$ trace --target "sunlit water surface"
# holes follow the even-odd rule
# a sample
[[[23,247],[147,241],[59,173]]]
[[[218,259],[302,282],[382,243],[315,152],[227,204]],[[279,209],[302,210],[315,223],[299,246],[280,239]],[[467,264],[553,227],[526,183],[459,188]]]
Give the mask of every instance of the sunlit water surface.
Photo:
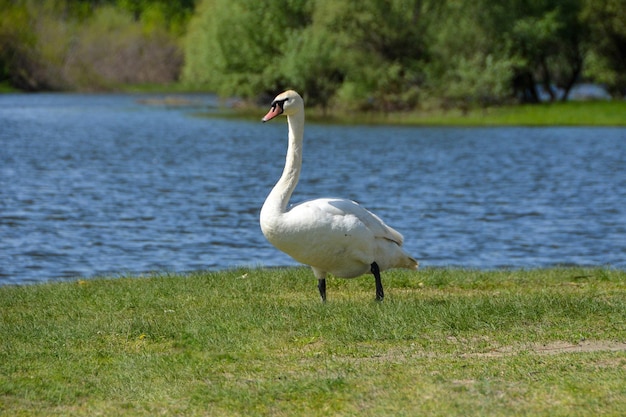
[[[198,112],[211,112],[216,100],[210,96],[191,96],[189,106],[165,106],[139,95],[0,95],[0,284],[35,282],[93,276],[224,269],[242,266],[276,266],[297,264],[265,241],[258,225],[258,213],[269,190],[280,175],[284,162],[287,130],[285,118],[270,123],[197,117]],[[355,199],[404,234],[406,247],[425,267],[454,266],[485,269],[502,268],[531,268],[558,265],[626,267],[626,128],[432,128],[310,125],[306,127],[303,171],[293,202],[325,195]]]

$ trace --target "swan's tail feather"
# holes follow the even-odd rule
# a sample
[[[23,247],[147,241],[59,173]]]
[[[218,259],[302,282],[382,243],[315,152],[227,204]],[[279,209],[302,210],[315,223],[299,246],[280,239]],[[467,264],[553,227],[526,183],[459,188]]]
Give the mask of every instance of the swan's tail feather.
[[[414,258],[395,242],[388,240],[385,242],[393,242],[383,247],[376,260],[382,271],[383,270],[394,268],[400,268],[414,270],[418,269],[419,262]]]
[[[415,259],[409,256],[406,260],[406,264],[405,264],[404,268],[410,269],[417,270],[419,266],[419,262]]]

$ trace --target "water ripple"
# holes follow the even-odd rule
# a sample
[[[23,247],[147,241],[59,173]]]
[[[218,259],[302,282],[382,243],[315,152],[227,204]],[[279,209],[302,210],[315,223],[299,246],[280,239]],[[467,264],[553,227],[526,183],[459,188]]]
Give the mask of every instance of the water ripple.
[[[198,109],[170,109],[139,104],[137,95],[0,95],[0,283],[28,283],[59,279],[157,271],[187,271],[248,266],[295,265],[291,259],[267,244],[260,231],[257,218],[264,199],[283,168],[287,131],[284,120],[269,124],[191,117]],[[425,128],[309,125],[306,130],[304,169],[293,202],[323,196],[340,196],[357,200],[404,234],[407,248],[425,266],[459,266],[477,268],[531,268],[557,264],[626,267],[626,128]],[[215,105],[214,97],[201,97],[208,109]]]

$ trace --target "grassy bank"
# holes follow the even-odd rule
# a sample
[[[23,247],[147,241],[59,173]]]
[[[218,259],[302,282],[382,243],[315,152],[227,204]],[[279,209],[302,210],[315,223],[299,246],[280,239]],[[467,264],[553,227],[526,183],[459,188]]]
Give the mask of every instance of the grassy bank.
[[[512,105],[480,109],[474,109],[464,112],[458,109],[443,110],[439,109],[425,111],[417,110],[406,112],[392,112],[387,114],[372,112],[352,112],[337,110],[324,112],[318,108],[307,108],[307,121],[322,123],[425,126],[465,126],[469,127],[492,126],[626,126],[626,100],[614,100],[612,101],[580,101],[549,103],[534,105]],[[173,83],[167,86],[155,84],[128,85],[119,87],[121,92],[132,94],[157,94],[163,97],[165,103],[168,99],[177,100],[179,95],[193,94],[197,91],[189,85]],[[205,115],[209,117],[240,118],[258,120],[266,113],[269,106],[260,106],[239,102],[236,108],[225,108],[217,112],[213,111]],[[0,93],[16,93],[17,91],[4,84],[0,84]]]
[[[465,113],[458,110],[402,114],[392,114],[386,117],[392,123],[418,125],[446,125],[469,126],[626,126],[626,101],[591,101],[587,102],[546,103],[537,105],[526,105],[506,106],[483,109],[475,109]]]
[[[311,272],[305,268],[236,270],[224,272],[89,280],[64,283],[0,288],[0,414],[13,416],[174,415],[248,416],[337,415],[436,415],[445,416],[494,415],[535,415],[556,416],[625,415],[626,409],[626,272],[607,269],[560,269],[486,272],[427,268],[416,273],[396,271],[384,275],[387,297],[383,303],[375,303],[373,279],[330,280],[328,304],[320,304]]]
[[[469,127],[490,126],[626,126],[626,101],[590,101],[586,102],[547,103],[536,105],[514,105],[472,110],[465,112],[457,109],[402,112],[395,112],[386,114],[362,112],[328,111],[325,115],[320,109],[307,109],[307,120],[322,123],[357,124],[382,124],[416,126],[465,126]],[[243,117],[256,120],[268,108],[251,106],[239,108],[234,111],[226,111],[218,116],[225,117]]]
[[[15,93],[19,92],[18,90],[12,87],[9,83],[5,82],[0,82],[0,94],[5,93]]]

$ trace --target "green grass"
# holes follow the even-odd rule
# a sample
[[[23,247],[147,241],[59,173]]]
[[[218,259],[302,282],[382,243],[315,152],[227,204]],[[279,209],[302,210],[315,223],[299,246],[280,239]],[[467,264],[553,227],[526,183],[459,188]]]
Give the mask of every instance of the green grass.
[[[0,94],[5,93],[15,93],[20,92],[20,91],[13,87],[7,82],[0,82]]]
[[[115,89],[125,93],[146,94],[177,94],[196,93],[200,91],[196,87],[182,83],[160,84],[154,84],[146,83],[144,84],[124,84],[120,85]]]
[[[421,114],[393,115],[389,117],[392,122],[397,119],[397,123],[436,125],[485,126],[554,126],[626,126],[626,101],[590,101],[588,102],[574,102],[531,105],[504,106],[485,109],[476,109],[464,114],[456,110],[445,113],[440,111],[433,114],[425,113]]]
[[[329,303],[321,304],[312,274],[307,268],[245,269],[220,272],[81,280],[63,283],[0,287],[0,415],[15,416],[173,415],[200,416],[386,415],[483,416],[539,415],[544,416],[618,416],[626,413],[626,272],[612,269],[557,269],[483,271],[429,268],[416,272],[393,271],[383,274],[387,298],[376,304],[372,277],[352,280],[331,279],[328,284]]]
[[[606,101],[573,102],[531,105],[514,105],[472,110],[465,113],[457,109],[402,112],[394,112],[386,114],[377,113],[330,111],[326,114],[322,113],[320,109],[307,109],[307,120],[322,123],[355,124],[379,124],[425,126],[465,126],[469,127],[480,126],[626,126],[626,101]],[[268,109],[263,107],[259,108],[253,106],[241,108],[233,111],[226,110],[210,117],[243,117],[253,119],[257,119]]]

